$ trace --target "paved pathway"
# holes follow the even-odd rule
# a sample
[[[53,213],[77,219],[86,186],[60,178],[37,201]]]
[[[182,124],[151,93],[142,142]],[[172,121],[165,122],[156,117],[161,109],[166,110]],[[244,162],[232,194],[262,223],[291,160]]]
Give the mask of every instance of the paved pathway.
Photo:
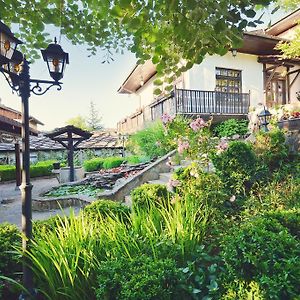
[[[20,229],[21,225],[21,193],[19,189],[16,189],[15,183],[0,183],[0,223],[7,222],[14,224],[16,224]],[[32,194],[33,197],[38,196],[39,194],[48,190],[52,187],[59,185],[59,184],[56,178],[43,178],[41,179],[33,179],[32,182],[33,185]],[[71,208],[66,208],[63,210],[52,210],[41,212],[33,211],[33,220],[42,220],[47,219],[52,216],[59,214],[69,214]],[[76,207],[74,209],[76,214],[80,209]]]

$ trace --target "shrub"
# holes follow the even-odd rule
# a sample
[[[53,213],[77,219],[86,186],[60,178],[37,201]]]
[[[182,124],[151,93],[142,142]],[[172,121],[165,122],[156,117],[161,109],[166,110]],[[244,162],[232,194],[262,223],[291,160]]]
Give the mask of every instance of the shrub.
[[[251,187],[255,179],[254,176],[256,172],[256,164],[257,160],[255,154],[252,149],[251,145],[243,142],[235,141],[230,143],[228,149],[219,154],[213,155],[212,160],[214,166],[217,174],[225,184],[227,188],[231,193],[236,194],[243,194],[248,191]]]
[[[270,211],[264,214],[264,217],[268,219],[274,220],[278,222],[287,229],[289,233],[300,241],[300,209],[298,208],[294,208],[296,209],[284,210]]]
[[[257,154],[259,159],[268,166],[271,171],[280,167],[287,158],[288,156],[288,147],[285,143],[285,137],[283,131],[276,129],[269,132],[264,132],[260,131],[256,136],[256,140],[254,146],[254,150]]]
[[[146,128],[142,130],[137,132],[130,137],[127,146],[128,150],[133,153],[139,155],[144,155],[148,157],[153,158],[162,156],[167,153],[172,149],[166,146],[165,143],[166,137],[164,133],[164,128],[161,122],[156,123],[152,123]]]
[[[15,250],[14,248],[21,245],[21,238],[20,233],[18,229],[15,225],[11,225],[3,222],[0,226],[0,274],[7,276],[13,275],[16,271],[20,271],[20,268],[18,259],[18,255],[14,252]]]
[[[124,158],[120,157],[108,157],[104,159],[103,166],[104,169],[109,169],[119,167],[125,160]]]
[[[238,135],[242,136],[246,134],[248,131],[248,121],[244,120],[229,119],[216,125],[213,131],[218,137],[230,137],[234,135]]]
[[[298,280],[300,275],[300,263],[299,259],[300,251],[300,244],[281,224],[274,219],[268,219],[268,217],[257,217],[252,220],[247,221],[238,228],[234,227],[223,239],[221,255],[224,260],[228,281],[243,280],[247,282],[253,281],[257,282],[266,295],[266,299],[292,299],[300,295],[300,288]]]
[[[50,161],[45,161],[39,162],[30,166],[30,176],[31,178],[44,176],[48,176],[52,175],[53,166],[54,160],[48,160]],[[15,170],[15,166],[7,165],[2,165],[4,166],[0,166],[0,181],[5,181],[14,180],[16,177]]]
[[[244,300],[248,299],[259,300],[264,300],[266,299],[264,291],[262,291],[258,283],[257,283],[253,281],[249,282],[243,281],[234,280],[236,281],[231,282],[223,288],[227,291],[222,295],[222,300],[238,300],[242,299]]]
[[[148,157],[146,157],[135,155],[130,156],[126,157],[126,160],[129,165],[133,165],[146,162],[150,160]]]
[[[122,220],[126,220],[129,218],[130,214],[130,208],[118,202],[116,202],[109,200],[98,200],[89,205],[84,208],[83,212],[84,216],[85,216],[90,220],[96,221],[100,218],[112,217],[113,218]]]
[[[98,171],[99,170],[103,167],[103,158],[92,158],[92,159],[84,161],[83,165],[86,172]]]
[[[7,165],[0,165],[0,181],[7,181],[14,180],[16,177],[16,171],[15,166]]]
[[[224,185],[216,174],[212,173],[207,173],[205,172],[195,164],[193,164],[185,169],[179,168],[172,177],[180,182],[176,188],[175,187],[175,192],[182,196],[185,201],[193,201],[199,204],[204,204],[210,207],[218,207],[225,202],[228,197],[223,193]]]
[[[145,256],[139,256],[130,260],[127,258],[120,258],[102,263],[98,271],[98,286],[96,290],[96,295],[97,299],[108,299],[106,300],[121,299],[125,300],[134,299],[141,299],[145,300],[149,299],[179,299],[176,292],[179,281],[180,270],[176,266],[175,262],[169,259],[158,260]]]
[[[31,165],[30,168],[30,175],[33,179],[35,177],[48,176],[52,175],[53,166],[54,160],[51,160],[47,161],[38,162],[34,165]]]
[[[167,206],[169,201],[171,197],[165,185],[157,184],[144,184],[139,187],[138,187],[131,192],[132,204],[134,208],[149,209],[152,204],[160,206],[161,205],[165,207]]]
[[[291,176],[287,176],[284,180],[276,181],[278,180],[273,180],[265,185],[266,184],[260,184],[253,187],[249,195],[244,203],[245,212],[251,215],[270,210],[283,209],[288,209],[296,207],[300,209],[300,178],[292,178]]]

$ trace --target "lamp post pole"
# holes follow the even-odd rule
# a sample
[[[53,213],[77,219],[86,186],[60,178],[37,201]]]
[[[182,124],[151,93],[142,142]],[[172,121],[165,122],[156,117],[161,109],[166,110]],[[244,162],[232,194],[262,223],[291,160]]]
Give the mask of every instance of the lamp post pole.
[[[33,274],[30,265],[30,260],[26,259],[26,251],[29,250],[32,237],[32,185],[30,182],[30,160],[29,131],[29,108],[30,86],[29,63],[24,57],[22,70],[19,76],[19,89],[22,105],[22,128],[21,132],[22,138],[22,179],[21,190],[22,212],[22,245],[24,258],[23,259],[23,284],[27,291],[20,296],[20,299],[30,299],[34,293],[33,286]]]
[[[22,224],[23,276],[23,284],[25,291],[20,295],[19,300],[27,300],[35,298],[36,293],[33,287],[33,274],[31,261],[27,255],[30,248],[32,237],[32,185],[30,182],[30,170],[29,121],[29,98],[32,93],[36,95],[43,95],[52,87],[56,86],[57,90],[61,90],[61,82],[58,81],[63,78],[64,67],[69,63],[69,55],[57,43],[56,38],[53,44],[49,44],[47,48],[41,51],[44,60],[47,64],[50,75],[54,81],[31,79],[29,72],[29,63],[20,51],[16,51],[16,45],[23,43],[14,36],[10,29],[5,24],[0,21],[0,71],[4,76],[10,87],[20,95],[22,104],[22,125],[21,129],[22,141],[22,178],[21,191],[22,213]],[[42,88],[42,85],[47,85],[47,88]]]

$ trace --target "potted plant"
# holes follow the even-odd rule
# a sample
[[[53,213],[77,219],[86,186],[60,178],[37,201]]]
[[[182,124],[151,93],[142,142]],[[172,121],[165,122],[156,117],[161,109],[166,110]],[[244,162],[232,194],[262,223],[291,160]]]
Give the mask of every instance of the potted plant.
[[[295,111],[291,112],[285,112],[278,123],[278,127],[281,129],[294,130],[300,130],[300,111]]]

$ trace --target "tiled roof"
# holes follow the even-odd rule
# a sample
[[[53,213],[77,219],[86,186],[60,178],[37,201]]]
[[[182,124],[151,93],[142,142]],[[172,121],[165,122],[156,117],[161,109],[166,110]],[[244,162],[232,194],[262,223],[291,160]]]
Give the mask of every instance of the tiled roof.
[[[94,149],[115,148],[120,148],[123,146],[119,140],[117,133],[114,131],[97,131],[93,133],[91,138],[80,143],[78,147],[80,149]],[[54,141],[42,134],[36,137],[30,136],[30,147],[31,151],[39,151],[60,150],[66,149],[59,143]],[[14,143],[0,143],[0,152],[14,151]]]

